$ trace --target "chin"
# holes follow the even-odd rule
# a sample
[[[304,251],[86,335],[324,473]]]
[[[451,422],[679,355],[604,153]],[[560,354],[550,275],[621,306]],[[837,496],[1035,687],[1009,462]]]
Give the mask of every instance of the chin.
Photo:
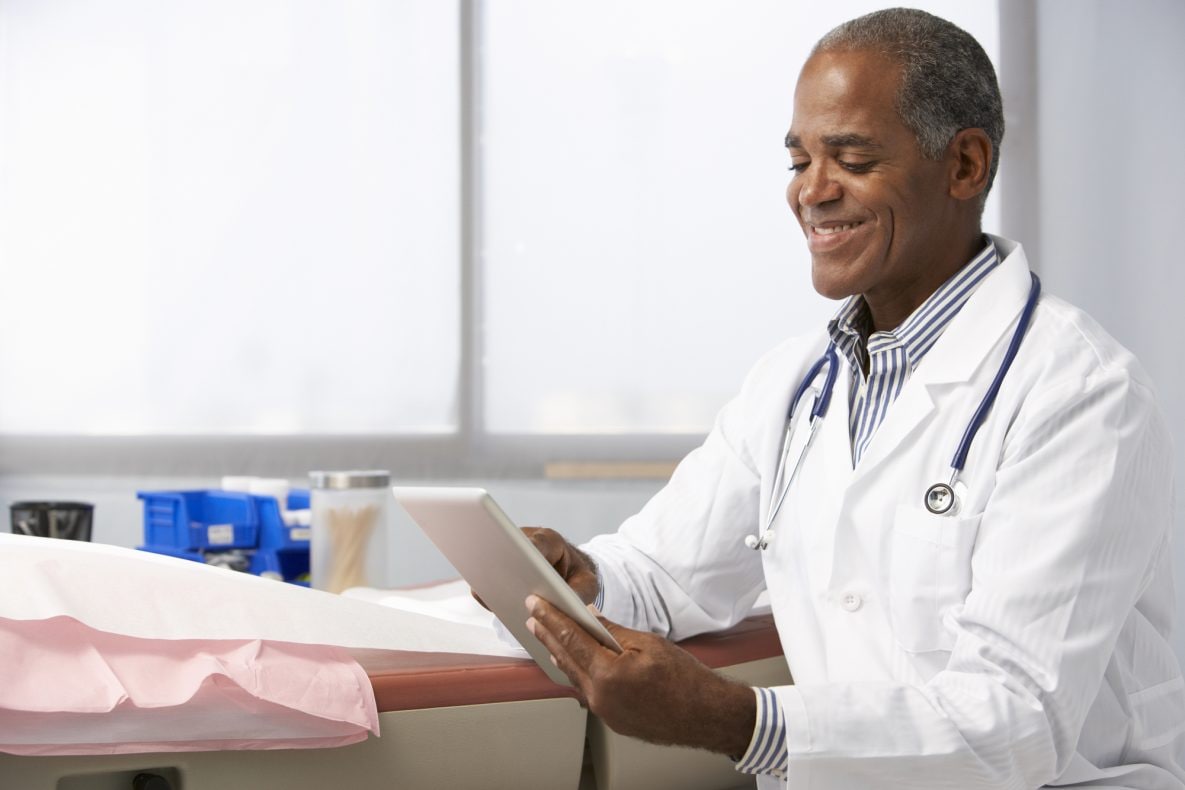
[[[815,291],[825,298],[833,300],[842,300],[858,292],[854,284],[832,265],[822,264],[812,259],[812,284]]]

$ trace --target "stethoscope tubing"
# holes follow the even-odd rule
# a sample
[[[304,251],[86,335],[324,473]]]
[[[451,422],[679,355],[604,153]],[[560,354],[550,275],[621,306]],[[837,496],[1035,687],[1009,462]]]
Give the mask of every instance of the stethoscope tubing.
[[[783,440],[774,481],[773,491],[777,494],[777,499],[771,508],[767,518],[764,532],[767,533],[789,490],[789,482],[794,479],[803,460],[813,441],[817,424],[826,414],[829,408],[839,365],[834,343],[830,343],[825,352],[811,367],[800,383],[791,401],[783,430]],[[801,399],[810,388],[815,378],[825,365],[827,371],[822,390],[816,397],[809,416],[810,434],[784,486],[783,480],[787,467],[786,463],[793,433],[791,429],[795,412]]]
[[[839,366],[835,344],[831,342],[822,356],[812,364],[796,390],[787,414],[778,466],[775,474],[773,493],[776,497],[769,511],[760,544],[764,550],[772,536],[770,528],[813,441],[818,424],[828,411]],[[936,514],[952,514],[957,509],[954,485],[965,464],[972,443],[979,430],[985,422],[1030,325],[1041,291],[1040,278],[1030,271],[1031,285],[1027,299],[1002,361],[989,387],[964,431],[951,463],[952,472],[949,484],[936,484],[926,491],[926,507]],[[794,417],[799,403],[819,373],[825,366],[827,374],[822,388],[817,394],[809,416],[809,436],[792,469],[785,479],[789,449],[793,432]],[[934,489],[942,489],[950,495],[947,505],[940,510],[931,508],[928,500]]]
[[[817,360],[799,385],[786,417],[787,425],[792,421],[799,402],[817,375],[821,367],[826,366],[827,372],[823,387],[819,394],[816,398],[810,414],[811,421],[824,417],[828,411],[839,366],[835,344],[830,342],[824,354]]]
[[[1031,280],[1030,292],[1016,329],[1013,334],[1003,360],[994,378],[967,427],[957,449],[950,466],[956,474],[963,470],[972,443],[979,430],[986,421],[987,416],[993,406],[1003,381],[1013,362],[1029,326],[1041,292],[1041,281],[1035,273],[1030,272]]]

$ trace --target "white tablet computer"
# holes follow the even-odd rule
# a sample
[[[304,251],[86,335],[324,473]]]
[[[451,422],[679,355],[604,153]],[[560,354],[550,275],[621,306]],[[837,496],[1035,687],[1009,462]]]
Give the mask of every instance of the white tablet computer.
[[[556,606],[607,647],[620,652],[620,646],[531,542],[498,506],[484,489],[457,487],[397,487],[393,488],[394,497],[551,679],[563,685],[572,685],[566,676],[552,663],[549,652],[526,628],[527,614],[524,603],[528,595],[534,594]]]

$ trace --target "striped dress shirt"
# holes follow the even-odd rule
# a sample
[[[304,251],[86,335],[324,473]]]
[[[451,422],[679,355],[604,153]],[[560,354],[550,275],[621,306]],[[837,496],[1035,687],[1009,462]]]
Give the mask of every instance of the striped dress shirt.
[[[1000,262],[994,243],[989,240],[985,247],[929,297],[896,330],[871,332],[871,315],[863,296],[854,295],[844,303],[827,327],[832,341],[848,362],[853,384],[850,388],[849,425],[853,468],[857,464],[911,374],[980,284]],[[737,770],[747,773],[762,773],[781,776],[787,768],[785,718],[771,689],[754,688],[757,698],[757,720],[749,749],[736,765]],[[863,362],[867,357],[867,375]]]
[[[850,387],[849,422],[853,467],[857,464],[911,374],[978,286],[1000,261],[994,246],[990,241],[974,258],[941,286],[898,327],[890,331],[871,332],[871,315],[863,297],[857,294],[846,301],[828,327],[832,341],[848,361],[854,386]],[[866,376],[862,363],[862,357],[868,360]]]

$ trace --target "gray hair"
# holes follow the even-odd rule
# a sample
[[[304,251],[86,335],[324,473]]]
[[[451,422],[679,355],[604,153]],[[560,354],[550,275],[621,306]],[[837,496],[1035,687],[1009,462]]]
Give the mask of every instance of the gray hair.
[[[970,34],[948,21],[917,9],[895,8],[871,13],[841,24],[822,37],[812,50],[812,54],[829,51],[872,51],[880,53],[902,66],[902,77],[895,104],[902,121],[915,135],[923,155],[930,159],[939,159],[957,132],[967,128],[982,128],[991,141],[993,148],[985,199],[997,172],[1004,127],[1002,100],[994,68],[983,48]]]

